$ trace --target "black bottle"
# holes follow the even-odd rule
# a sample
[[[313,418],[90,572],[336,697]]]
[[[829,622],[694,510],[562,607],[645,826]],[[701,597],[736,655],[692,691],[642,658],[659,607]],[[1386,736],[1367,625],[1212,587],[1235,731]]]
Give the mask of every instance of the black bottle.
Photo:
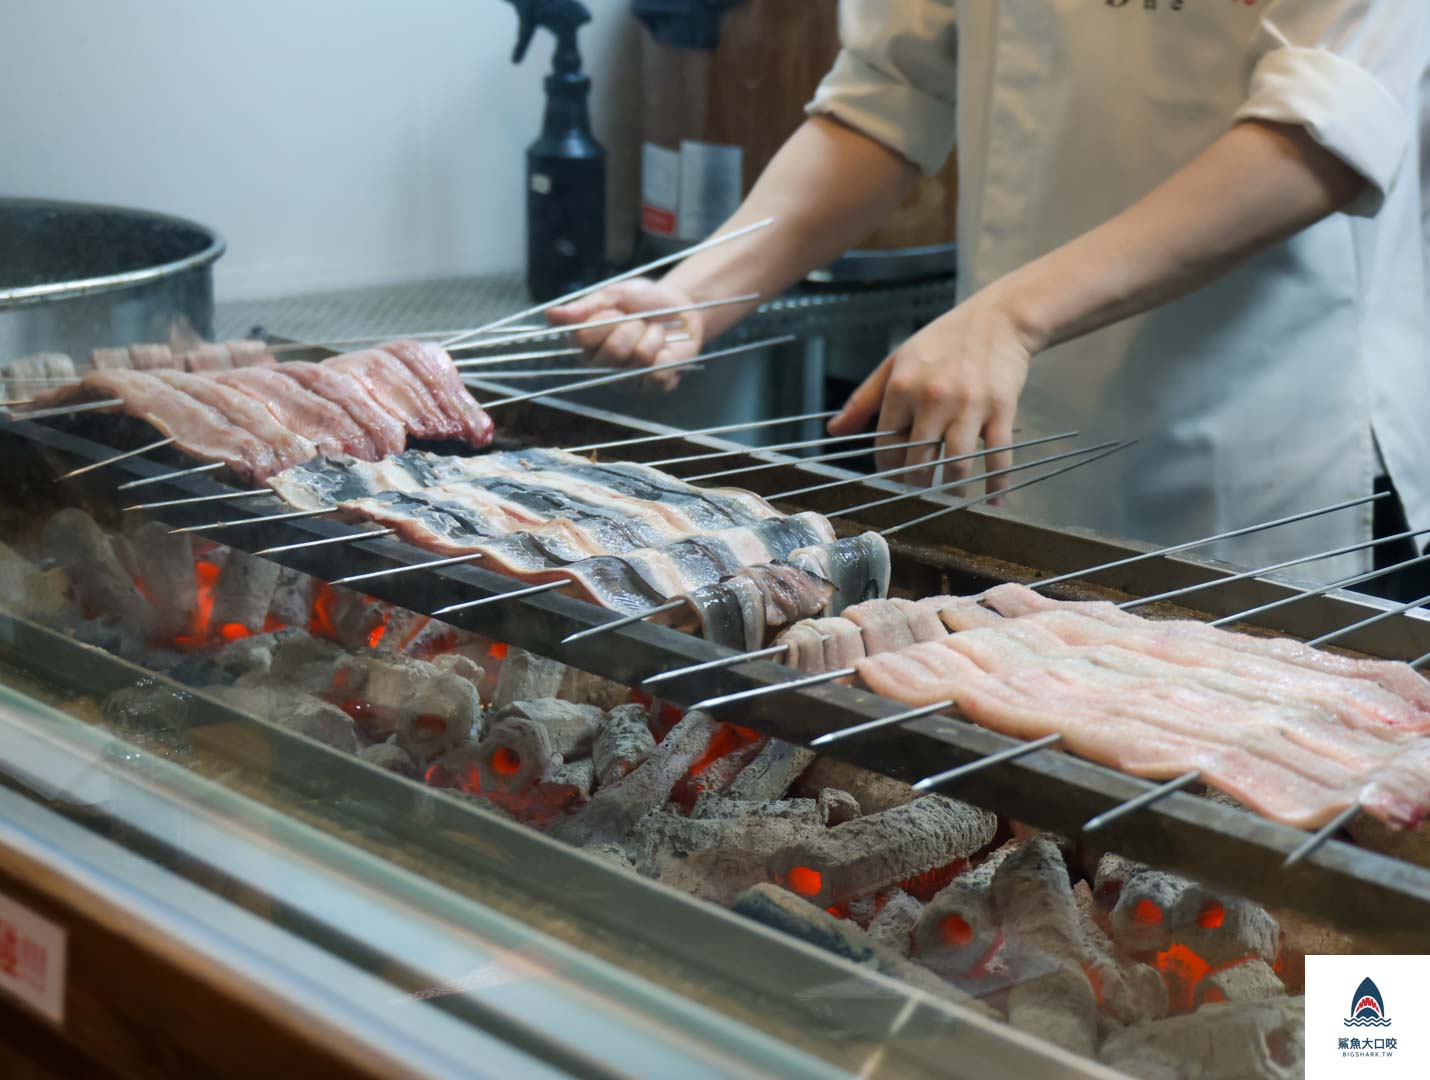
[[[520,64],[538,27],[546,27],[558,40],[552,72],[545,80],[546,106],[542,135],[527,149],[527,286],[537,301],[553,299],[605,277],[606,152],[591,134],[587,104],[591,82],[583,72],[576,31],[591,19],[588,10],[577,0],[511,0],[520,15],[520,33],[513,61]]]

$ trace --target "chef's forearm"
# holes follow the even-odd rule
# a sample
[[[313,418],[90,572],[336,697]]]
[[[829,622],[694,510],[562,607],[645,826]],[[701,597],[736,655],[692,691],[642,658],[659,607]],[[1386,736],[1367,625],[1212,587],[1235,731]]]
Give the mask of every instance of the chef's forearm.
[[[1347,205],[1365,188],[1363,178],[1297,127],[1252,122],[1239,124],[1127,211],[988,286],[984,297],[1003,308],[1032,352],[1087,333],[1189,293],[1270,244],[1290,236]]]
[[[775,223],[747,239],[716,248],[683,262],[665,279],[701,301],[755,292],[766,298],[780,294],[812,270],[831,261],[872,233],[905,198],[918,177],[917,169],[900,156],[870,138],[834,120],[817,116],[805,122],[774,158],[740,208],[720,231],[731,231],[769,217]],[[707,337],[716,336],[750,312],[752,306],[713,309],[707,316]]]

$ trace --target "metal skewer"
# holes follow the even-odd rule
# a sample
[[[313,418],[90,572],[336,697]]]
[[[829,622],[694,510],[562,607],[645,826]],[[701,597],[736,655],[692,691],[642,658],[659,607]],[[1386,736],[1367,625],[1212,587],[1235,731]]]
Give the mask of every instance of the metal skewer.
[[[130,451],[121,453],[100,461],[74,469],[58,477],[56,481],[63,481],[89,472],[172,444],[175,440],[171,438],[165,438]]]
[[[491,365],[521,361],[564,358],[584,355],[586,350],[579,347],[564,348],[503,354],[499,356],[479,358]],[[668,334],[665,340],[666,344],[675,344],[691,340],[692,335],[687,332]],[[481,374],[481,378],[489,380],[498,376],[494,374]],[[598,369],[586,367],[581,371],[604,370],[620,370],[615,368],[607,369]],[[467,366],[471,366],[471,362],[465,362]],[[459,368],[464,365],[456,364]]]
[[[646,463],[652,467],[661,467],[698,461],[705,461],[748,454],[755,450],[772,453],[854,441],[894,436],[902,433],[897,431],[877,431],[843,436],[825,436],[820,438],[758,447],[747,447],[658,460]]]
[[[393,535],[397,530],[390,528],[382,528],[377,530],[365,531],[349,535],[307,541],[265,548],[254,553],[255,556],[272,555],[296,550],[343,543],[350,543]],[[336,585],[340,582],[332,582]]]
[[[1193,770],[1154,788],[1086,821],[1082,827],[1082,833],[1090,833],[1101,829],[1128,815],[1145,808],[1199,781],[1201,777],[1201,770]]]
[[[218,521],[200,525],[178,528],[169,531],[171,535],[221,530],[236,527],[319,517],[334,512],[334,508],[324,508],[318,510],[298,511],[226,521]]]
[[[574,579],[563,579],[513,591],[501,593],[479,599],[446,606],[430,613],[435,617],[502,601],[511,600],[555,590],[574,584]]]
[[[760,659],[772,658],[788,652],[789,648],[788,644],[778,644],[767,648],[730,656],[653,675],[643,680],[642,686],[648,686],[672,679],[711,670],[717,670]]]
[[[1408,665],[1415,670],[1419,670],[1430,665],[1430,652],[1427,652],[1426,654],[1413,661]]]
[[[1220,627],[1248,619],[1259,614],[1340,589],[1347,588],[1430,561],[1430,555],[1419,556],[1385,567],[1347,577],[1318,588],[1304,591],[1211,621],[1206,625]]]
[[[1250,570],[1154,595],[1122,602],[1118,607],[1125,610],[1151,603],[1170,599],[1218,586],[1261,576],[1294,566],[1315,562],[1418,536],[1430,532],[1428,529],[1412,530],[1285,561],[1261,568]],[[1310,594],[1301,594],[1300,599]]]
[[[1355,817],[1361,808],[1358,801],[1348,806],[1318,830],[1286,857],[1282,865],[1283,869],[1288,869],[1303,861],[1322,846]]]
[[[119,407],[125,403],[119,399],[105,399],[71,405],[12,414],[8,419],[12,421],[42,419],[68,415],[94,410]]]
[[[31,397],[29,398],[23,398],[0,400],[0,407],[6,408],[34,404],[35,398]]]
[[[872,452],[868,447],[828,454],[763,463],[683,478],[690,483],[705,481],[777,468],[792,467],[823,463],[867,455]],[[888,445],[879,449],[886,451],[917,448],[940,444],[945,441],[940,437],[931,439]],[[769,448],[759,447],[753,450],[764,450]]]
[[[488,349],[566,335],[585,330],[598,329],[636,321],[649,320],[675,315],[758,301],[761,297],[757,292],[737,296],[650,310],[565,326],[553,326],[538,331],[512,335],[481,343],[477,347]],[[462,369],[506,362],[504,357],[481,356],[453,362],[457,368]]]
[[[720,434],[744,430],[754,430],[778,425],[830,419],[838,413],[832,410],[750,422],[723,425],[686,431],[676,431],[666,434],[657,434],[584,445],[567,449],[571,453],[584,453],[696,436]]]
[[[821,674],[814,675],[710,698],[690,706],[688,711],[695,710],[710,711],[723,705],[749,700],[756,698],[818,685],[857,675],[857,668],[848,667]]]
[[[332,585],[350,585],[365,581],[409,572],[431,570],[473,561],[486,557],[486,552],[474,552],[416,564],[410,564],[382,570],[346,576],[332,581]]]
[[[1350,625],[1309,640],[1304,643],[1312,647],[1319,647],[1347,634],[1375,624],[1390,618],[1430,604],[1430,594],[1417,600],[1404,603]]]
[[[578,289],[553,300],[544,302],[502,318],[459,336],[440,342],[443,348],[451,349],[482,333],[542,314],[551,309],[569,303],[615,284],[642,276],[652,271],[677,262],[696,254],[761,230],[775,223],[772,217],[731,232],[714,236],[683,251],[662,257],[589,286]]]
[[[990,767],[1018,759],[1059,743],[1062,739],[1061,733],[1053,733],[1034,740],[994,753],[963,765],[922,779],[911,786],[917,791],[926,791],[951,783]]]
[[[202,465],[127,482],[120,485],[116,490],[123,491],[193,475],[216,471],[225,467],[225,462],[212,462]]]
[[[484,403],[483,408],[488,412],[496,407],[542,398],[555,396],[638,377],[661,371],[686,368],[712,360],[747,353],[791,342],[797,339],[792,334],[777,337],[700,355],[687,360],[669,362],[579,381],[544,390],[537,391]]]
[[[177,506],[224,501],[231,501],[246,498],[277,495],[272,489],[259,490],[200,496],[142,504],[137,504],[123,508],[120,512],[144,512]]]
[[[823,746],[872,731],[904,723],[941,712],[945,709],[953,707],[955,703],[951,700],[945,700],[921,707],[900,712],[825,734],[810,741],[810,746]]]
[[[1348,500],[1317,509],[1238,529],[1228,531],[1101,564],[1081,570],[1026,583],[1027,587],[1035,589],[1083,578],[1093,574],[1183,552],[1214,543],[1310,519],[1384,498],[1389,492],[1375,494]]]
[[[882,479],[914,471],[933,468],[945,464],[982,457],[990,453],[1017,450],[1074,437],[1080,434],[1077,430],[1062,433],[940,458],[916,465],[899,467],[785,491],[768,497],[772,500],[782,500],[846,485],[850,483]],[[917,489],[913,494],[922,494],[965,485],[1000,473],[986,473],[937,487]],[[1022,469],[1041,462],[1033,462],[1025,465],[1018,465],[1011,468]],[[904,494],[885,501],[893,501],[911,496]],[[854,509],[866,509],[883,503],[874,503]],[[1056,458],[1047,458],[1040,461],[1050,461]],[[1073,451],[1080,454],[1088,451]]]
[[[578,641],[593,637],[631,625],[658,614],[673,611],[686,605],[686,599],[682,596],[645,611],[618,619],[568,636],[561,641],[561,645],[570,645]]]
[[[882,530],[880,534],[886,537],[957,511],[996,500],[1022,489],[1045,481],[1068,472],[1084,467],[1135,444],[1136,439],[1114,445],[1088,458],[1009,486],[1001,490],[964,500],[956,504]],[[1044,461],[1057,460],[1050,457]],[[1091,450],[1100,449],[1094,446]]]

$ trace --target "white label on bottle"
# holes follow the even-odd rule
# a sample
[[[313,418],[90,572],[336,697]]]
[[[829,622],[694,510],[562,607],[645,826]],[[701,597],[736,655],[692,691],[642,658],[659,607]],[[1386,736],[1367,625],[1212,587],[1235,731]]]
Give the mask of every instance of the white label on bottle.
[[[697,241],[710,235],[738,209],[743,195],[743,152],[741,147],[685,140],[682,144],[680,159],[678,234],[679,239]]]
[[[0,894],[0,991],[13,997],[59,1025],[63,1021],[65,978],[66,933],[64,929]]]
[[[646,141],[643,145],[642,186],[642,229],[649,233],[662,236],[675,236],[680,197],[680,153]]]
[[[530,176],[530,187],[533,192],[540,195],[546,195],[550,193],[552,189],[552,183],[550,177],[545,174],[535,173]]]

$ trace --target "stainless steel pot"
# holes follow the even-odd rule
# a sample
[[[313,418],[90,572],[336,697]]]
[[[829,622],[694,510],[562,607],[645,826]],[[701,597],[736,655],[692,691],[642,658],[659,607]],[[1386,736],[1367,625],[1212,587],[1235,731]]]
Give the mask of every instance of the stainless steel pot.
[[[188,328],[206,338],[213,328],[212,265],[225,251],[225,243],[213,230],[184,219],[128,208],[44,200],[0,198],[0,362],[40,351],[60,351],[82,358],[94,347],[166,341],[172,328]]]

